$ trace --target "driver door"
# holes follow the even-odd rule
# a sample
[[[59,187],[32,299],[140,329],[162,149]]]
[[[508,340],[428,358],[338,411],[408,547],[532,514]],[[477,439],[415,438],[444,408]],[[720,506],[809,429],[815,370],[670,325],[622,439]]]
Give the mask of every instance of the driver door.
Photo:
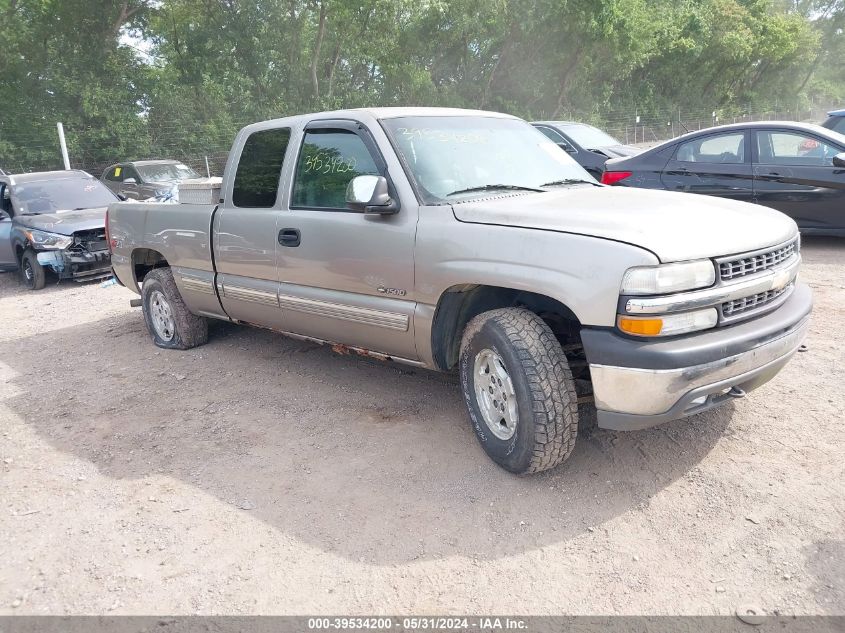
[[[845,169],[833,165],[833,157],[845,149],[805,132],[785,129],[755,130],[754,154],[755,198],[758,203],[778,210],[795,219],[801,229],[822,231],[841,230],[845,227]]]
[[[118,192],[130,199],[139,200],[144,198],[139,187],[140,183],[140,177],[137,171],[130,164],[122,167],[120,178],[122,181],[119,185]]]
[[[0,269],[4,270],[8,270],[17,268],[17,263],[11,241],[11,231],[12,227],[11,210],[11,201],[9,195],[9,185],[6,183],[0,183]]]
[[[394,215],[367,215],[346,209],[345,198],[347,185],[356,175],[377,174],[392,180],[385,161],[368,129],[352,120],[331,120],[311,122],[304,131],[297,155],[292,190],[285,209],[279,216],[278,249],[279,300],[286,328],[295,333],[413,360],[417,358],[413,335],[414,293],[414,246],[418,209],[408,204]]]

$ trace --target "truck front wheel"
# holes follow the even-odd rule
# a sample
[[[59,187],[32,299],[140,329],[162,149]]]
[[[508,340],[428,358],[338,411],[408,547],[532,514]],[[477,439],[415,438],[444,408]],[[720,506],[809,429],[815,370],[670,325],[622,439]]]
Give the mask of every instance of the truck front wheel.
[[[159,347],[167,349],[188,349],[204,344],[208,338],[207,320],[191,313],[186,306],[177,287],[170,268],[156,268],[144,277],[142,288],[142,308],[146,324],[155,344]]]
[[[525,309],[509,308],[486,312],[474,318],[468,325],[463,336],[459,363],[461,386],[475,433],[490,458],[505,469],[515,473],[532,473],[552,468],[563,462],[573,449],[577,433],[578,421],[577,397],[571,372],[562,348],[549,327],[540,317]]]

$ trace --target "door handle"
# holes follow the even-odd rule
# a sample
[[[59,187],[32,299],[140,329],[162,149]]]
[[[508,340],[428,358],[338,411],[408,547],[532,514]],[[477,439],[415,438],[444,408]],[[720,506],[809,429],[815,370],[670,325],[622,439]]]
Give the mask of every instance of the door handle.
[[[278,241],[280,245],[288,247],[296,247],[300,245],[301,241],[301,232],[297,229],[289,228],[280,229],[278,236]]]
[[[768,167],[754,168],[754,176],[760,178],[777,179],[788,178],[792,177],[794,173],[792,169],[788,168],[780,168],[782,169]]]

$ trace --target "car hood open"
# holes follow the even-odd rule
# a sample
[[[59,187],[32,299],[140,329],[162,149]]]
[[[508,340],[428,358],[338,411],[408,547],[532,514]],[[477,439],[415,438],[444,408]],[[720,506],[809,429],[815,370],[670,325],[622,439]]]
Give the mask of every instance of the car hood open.
[[[105,219],[106,207],[79,210],[59,211],[49,214],[15,215],[15,221],[22,226],[63,235],[71,235],[76,232],[96,229],[105,227]]]
[[[651,251],[663,262],[670,262],[737,254],[779,244],[798,234],[794,220],[779,212],[762,206],[700,195],[616,187],[575,186],[569,188],[534,194],[503,195],[499,197],[453,203],[454,216],[461,222],[510,226],[587,235],[636,245]]]

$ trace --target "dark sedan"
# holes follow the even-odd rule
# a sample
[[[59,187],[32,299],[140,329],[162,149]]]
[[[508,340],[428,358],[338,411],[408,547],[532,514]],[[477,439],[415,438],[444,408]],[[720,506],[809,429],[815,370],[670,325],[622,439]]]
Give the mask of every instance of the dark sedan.
[[[42,289],[46,282],[46,271],[51,271],[60,279],[94,279],[111,275],[110,256],[105,235],[105,216],[108,205],[118,201],[118,197],[86,172],[69,170],[0,176],[0,270],[20,269],[23,281],[30,290]]]
[[[604,184],[705,194],[761,204],[779,210],[793,218],[803,233],[845,235],[845,136],[817,125],[787,122],[756,122],[721,126],[688,134],[657,146],[635,157],[608,161],[602,179]]]
[[[598,180],[603,172],[605,162],[610,158],[634,156],[639,153],[639,149],[626,145],[599,129],[589,125],[581,123],[556,121],[543,121],[531,123],[539,130],[568,153],[586,170]]]

